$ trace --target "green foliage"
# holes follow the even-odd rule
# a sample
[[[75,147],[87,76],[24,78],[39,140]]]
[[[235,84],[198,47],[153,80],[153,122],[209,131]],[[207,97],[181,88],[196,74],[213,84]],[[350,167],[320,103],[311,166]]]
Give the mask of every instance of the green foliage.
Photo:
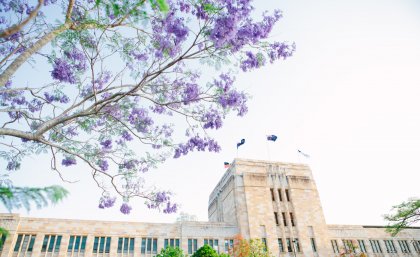
[[[181,249],[177,247],[170,247],[169,245],[169,247],[160,250],[162,251],[155,257],[183,257],[185,256],[182,249]]]
[[[230,255],[225,253],[222,253],[218,256],[221,257],[230,257]]]
[[[6,208],[10,211],[13,209],[24,208],[29,211],[33,203],[38,208],[47,206],[49,202],[52,204],[56,204],[68,195],[68,191],[62,187],[58,186],[52,186],[41,188],[20,187],[16,187],[0,186],[0,200]]]
[[[387,227],[387,231],[393,236],[397,235],[401,230],[419,221],[420,221],[420,199],[411,199],[407,201],[393,207],[392,210],[395,212],[392,214],[384,215],[384,219],[389,222]]]
[[[259,239],[250,239],[249,242],[249,252],[248,257],[273,257],[273,256],[268,250],[265,244]]]
[[[216,251],[210,246],[206,244],[197,250],[191,257],[218,257],[218,255]]]

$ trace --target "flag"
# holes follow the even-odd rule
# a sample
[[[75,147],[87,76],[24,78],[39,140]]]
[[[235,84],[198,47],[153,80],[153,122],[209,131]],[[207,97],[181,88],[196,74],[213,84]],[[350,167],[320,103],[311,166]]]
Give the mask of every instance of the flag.
[[[267,135],[267,140],[269,141],[273,141],[274,143],[277,139],[277,136],[275,135]]]
[[[298,154],[299,153],[305,157],[307,158],[311,157],[309,155],[305,153],[300,150],[298,150]]]
[[[237,148],[245,143],[245,139],[240,139],[242,140],[238,143],[237,144]]]
[[[230,163],[228,162],[224,162],[224,168],[229,168],[230,167]]]

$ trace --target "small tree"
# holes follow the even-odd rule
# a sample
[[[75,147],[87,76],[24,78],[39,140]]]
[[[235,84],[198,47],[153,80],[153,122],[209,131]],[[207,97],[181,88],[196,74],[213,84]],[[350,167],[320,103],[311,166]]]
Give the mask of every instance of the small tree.
[[[236,235],[234,238],[234,244],[233,249],[230,250],[230,255],[234,257],[271,257],[273,256],[270,252],[266,245],[259,239],[252,239],[248,240],[244,239],[241,235]]]
[[[173,248],[175,247],[168,246],[168,247],[161,249],[161,252],[155,257],[184,257],[185,255],[184,256],[183,250],[177,247]]]
[[[392,214],[384,215],[385,220],[389,222],[387,230],[393,236],[397,235],[400,231],[407,227],[420,221],[420,199],[414,198],[402,203],[398,205],[393,206],[392,210],[393,212]]]
[[[216,251],[210,246],[207,244],[205,244],[205,245],[198,249],[191,257],[218,257],[218,255]]]

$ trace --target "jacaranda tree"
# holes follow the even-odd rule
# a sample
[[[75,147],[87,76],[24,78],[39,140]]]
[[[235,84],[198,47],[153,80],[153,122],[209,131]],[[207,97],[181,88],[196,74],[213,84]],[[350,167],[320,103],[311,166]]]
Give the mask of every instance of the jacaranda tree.
[[[98,207],[105,208],[113,206],[118,195],[122,198],[121,212],[128,214],[131,208],[128,202],[131,197],[144,197],[147,206],[168,213],[176,211],[177,205],[171,201],[171,195],[169,191],[148,189],[142,174],[168,158],[178,158],[192,151],[218,152],[221,146],[207,133],[213,129],[220,129],[228,113],[243,116],[247,111],[247,94],[234,86],[235,73],[250,71],[271,62],[291,56],[295,49],[294,44],[267,41],[270,31],[282,15],[280,11],[265,12],[257,19],[251,0],[37,0],[1,0],[0,5],[0,116],[1,155],[6,171],[18,170],[27,156],[38,154],[49,154],[51,158],[51,169],[60,173],[61,169],[83,162],[91,168],[93,178],[103,191]],[[42,82],[36,82],[24,72],[36,67]]]

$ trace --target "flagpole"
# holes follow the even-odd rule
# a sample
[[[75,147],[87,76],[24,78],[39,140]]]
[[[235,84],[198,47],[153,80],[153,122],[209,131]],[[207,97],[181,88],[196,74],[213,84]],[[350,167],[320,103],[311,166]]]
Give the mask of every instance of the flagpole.
[[[268,160],[271,161],[270,151],[269,146],[269,142],[270,141],[266,140],[267,150],[268,156]]]

